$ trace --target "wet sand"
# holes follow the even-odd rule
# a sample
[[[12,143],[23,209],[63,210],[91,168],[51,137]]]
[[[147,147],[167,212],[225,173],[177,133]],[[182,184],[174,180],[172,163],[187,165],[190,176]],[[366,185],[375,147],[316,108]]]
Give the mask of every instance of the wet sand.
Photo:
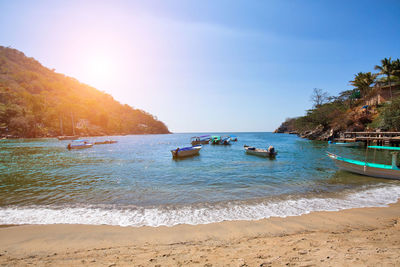
[[[0,227],[0,264],[15,266],[74,266],[79,265],[102,266],[283,266],[400,266],[400,202],[389,207],[379,208],[364,208],[330,212],[315,212],[301,216],[282,218],[272,218],[256,221],[233,221],[201,225],[179,225],[171,227],[129,227],[73,225],[29,225]]]

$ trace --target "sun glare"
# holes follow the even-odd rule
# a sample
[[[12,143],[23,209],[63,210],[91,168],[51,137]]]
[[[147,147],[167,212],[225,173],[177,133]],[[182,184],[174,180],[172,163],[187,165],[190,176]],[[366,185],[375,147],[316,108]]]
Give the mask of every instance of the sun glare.
[[[99,55],[94,57],[90,59],[88,66],[88,73],[90,77],[97,79],[105,79],[111,75],[113,71],[112,68],[111,63],[109,59],[103,56]]]
[[[105,53],[94,53],[89,56],[85,57],[82,61],[84,62],[84,78],[85,82],[95,87],[100,87],[108,85],[114,79],[115,71],[115,65],[112,59]]]

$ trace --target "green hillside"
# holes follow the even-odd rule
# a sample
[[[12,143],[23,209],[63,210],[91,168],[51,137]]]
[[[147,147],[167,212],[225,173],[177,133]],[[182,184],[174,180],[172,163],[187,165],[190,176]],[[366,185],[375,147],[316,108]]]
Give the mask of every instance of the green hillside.
[[[65,135],[72,135],[74,129],[76,134],[83,135],[149,134],[164,134],[170,132],[165,124],[150,114],[142,110],[135,109],[127,105],[123,105],[114,100],[112,96],[80,82],[73,78],[55,72],[43,66],[36,59],[27,57],[21,52],[15,49],[0,46],[0,136],[29,137],[39,137]]]

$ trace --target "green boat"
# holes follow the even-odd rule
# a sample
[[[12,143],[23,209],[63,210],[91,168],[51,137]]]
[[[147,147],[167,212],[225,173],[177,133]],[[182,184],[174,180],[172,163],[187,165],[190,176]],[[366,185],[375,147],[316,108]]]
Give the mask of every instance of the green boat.
[[[222,143],[221,142],[221,136],[211,136],[211,140],[210,140],[212,145],[213,143],[214,145]]]
[[[334,160],[339,169],[344,170],[350,172],[373,177],[391,179],[396,179],[400,180],[400,170],[397,159],[400,147],[374,146],[369,146],[367,148],[388,150],[392,151],[392,164],[390,165],[374,163],[346,158],[327,152],[328,157]]]

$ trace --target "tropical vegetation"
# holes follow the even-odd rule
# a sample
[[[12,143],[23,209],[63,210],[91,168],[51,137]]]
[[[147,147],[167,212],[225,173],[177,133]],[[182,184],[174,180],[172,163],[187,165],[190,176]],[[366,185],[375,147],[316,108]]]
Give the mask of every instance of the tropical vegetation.
[[[297,132],[306,136],[317,129],[321,135],[325,135],[322,139],[333,133],[343,131],[359,131],[379,129],[386,130],[400,131],[400,93],[398,89],[395,95],[392,90],[394,85],[400,87],[400,59],[393,60],[390,58],[381,59],[381,64],[374,67],[379,73],[363,72],[358,72],[349,83],[355,88],[343,91],[337,96],[329,96],[329,94],[321,89],[314,89],[311,98],[313,104],[313,108],[306,111],[306,115],[296,118],[288,118],[277,131]],[[378,95],[383,86],[389,86],[390,97],[383,103],[372,105],[366,105],[368,100]]]

